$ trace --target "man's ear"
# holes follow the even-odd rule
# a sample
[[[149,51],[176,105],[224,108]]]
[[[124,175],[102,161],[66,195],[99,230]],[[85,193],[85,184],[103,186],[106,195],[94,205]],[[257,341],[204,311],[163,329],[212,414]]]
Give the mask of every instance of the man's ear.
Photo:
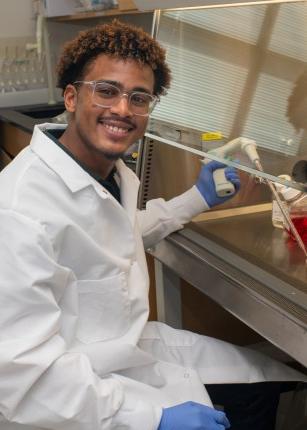
[[[65,89],[63,94],[65,107],[67,111],[72,113],[75,112],[76,107],[77,103],[77,91],[74,85],[68,84]]]

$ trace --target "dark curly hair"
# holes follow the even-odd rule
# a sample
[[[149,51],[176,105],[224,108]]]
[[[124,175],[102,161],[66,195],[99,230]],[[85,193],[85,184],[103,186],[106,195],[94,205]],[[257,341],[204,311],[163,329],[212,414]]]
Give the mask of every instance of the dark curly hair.
[[[101,54],[105,54],[122,59],[133,59],[137,61],[141,64],[149,65],[153,70],[155,82],[154,87],[154,92],[157,96],[163,94],[165,88],[169,88],[171,79],[170,70],[165,60],[165,50],[148,34],[143,29],[115,20],[114,20],[110,23],[99,25],[94,28],[85,31],[81,31],[76,38],[64,45],[62,54],[57,67],[58,83],[58,87],[64,91],[67,85],[79,80],[83,79],[89,65]]]
[[[297,131],[301,129],[307,129],[307,104],[302,102],[307,102],[307,68],[298,78],[295,83],[291,94],[288,99],[287,114],[289,121],[294,127]]]

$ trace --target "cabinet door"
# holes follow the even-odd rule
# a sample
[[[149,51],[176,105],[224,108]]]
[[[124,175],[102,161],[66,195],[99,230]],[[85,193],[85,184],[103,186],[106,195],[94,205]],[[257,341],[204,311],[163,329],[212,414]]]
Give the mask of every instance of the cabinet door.
[[[24,148],[30,143],[31,138],[31,134],[26,132],[15,126],[11,124],[5,123],[0,123],[0,145],[7,154],[12,158],[13,158]]]
[[[5,151],[3,151],[0,147],[0,170],[2,170],[5,166],[9,164],[12,159],[13,158],[11,158],[7,155]]]

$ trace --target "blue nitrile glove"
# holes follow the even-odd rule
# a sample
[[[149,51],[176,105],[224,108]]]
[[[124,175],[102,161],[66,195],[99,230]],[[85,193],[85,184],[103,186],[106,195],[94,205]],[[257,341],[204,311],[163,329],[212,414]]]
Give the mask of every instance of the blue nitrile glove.
[[[158,430],[224,430],[229,428],[230,424],[224,412],[215,409],[195,402],[191,401],[171,407],[163,409],[162,417],[159,425]]]
[[[216,169],[225,168],[225,176],[228,180],[232,182],[235,188],[235,193],[239,190],[240,186],[240,181],[239,176],[235,168],[230,166],[226,167],[226,165],[220,162],[216,161],[212,161],[207,164],[203,165],[196,183],[196,186],[210,208],[213,206],[223,203],[235,195],[233,194],[230,196],[220,197],[217,195],[213,178],[213,173]]]

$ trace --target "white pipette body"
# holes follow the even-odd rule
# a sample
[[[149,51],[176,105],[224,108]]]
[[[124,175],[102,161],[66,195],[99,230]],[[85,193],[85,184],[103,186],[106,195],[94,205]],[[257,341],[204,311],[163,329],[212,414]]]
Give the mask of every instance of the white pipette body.
[[[259,158],[256,147],[257,146],[255,141],[251,139],[242,137],[237,138],[232,140],[220,147],[212,150],[207,153],[217,156],[217,157],[224,158],[236,152],[240,151],[246,153],[250,160],[254,164]],[[229,196],[235,193],[235,188],[233,184],[225,178],[225,168],[214,170],[213,177],[217,194],[220,197]],[[208,163],[210,161],[208,158],[203,160],[204,163]]]

